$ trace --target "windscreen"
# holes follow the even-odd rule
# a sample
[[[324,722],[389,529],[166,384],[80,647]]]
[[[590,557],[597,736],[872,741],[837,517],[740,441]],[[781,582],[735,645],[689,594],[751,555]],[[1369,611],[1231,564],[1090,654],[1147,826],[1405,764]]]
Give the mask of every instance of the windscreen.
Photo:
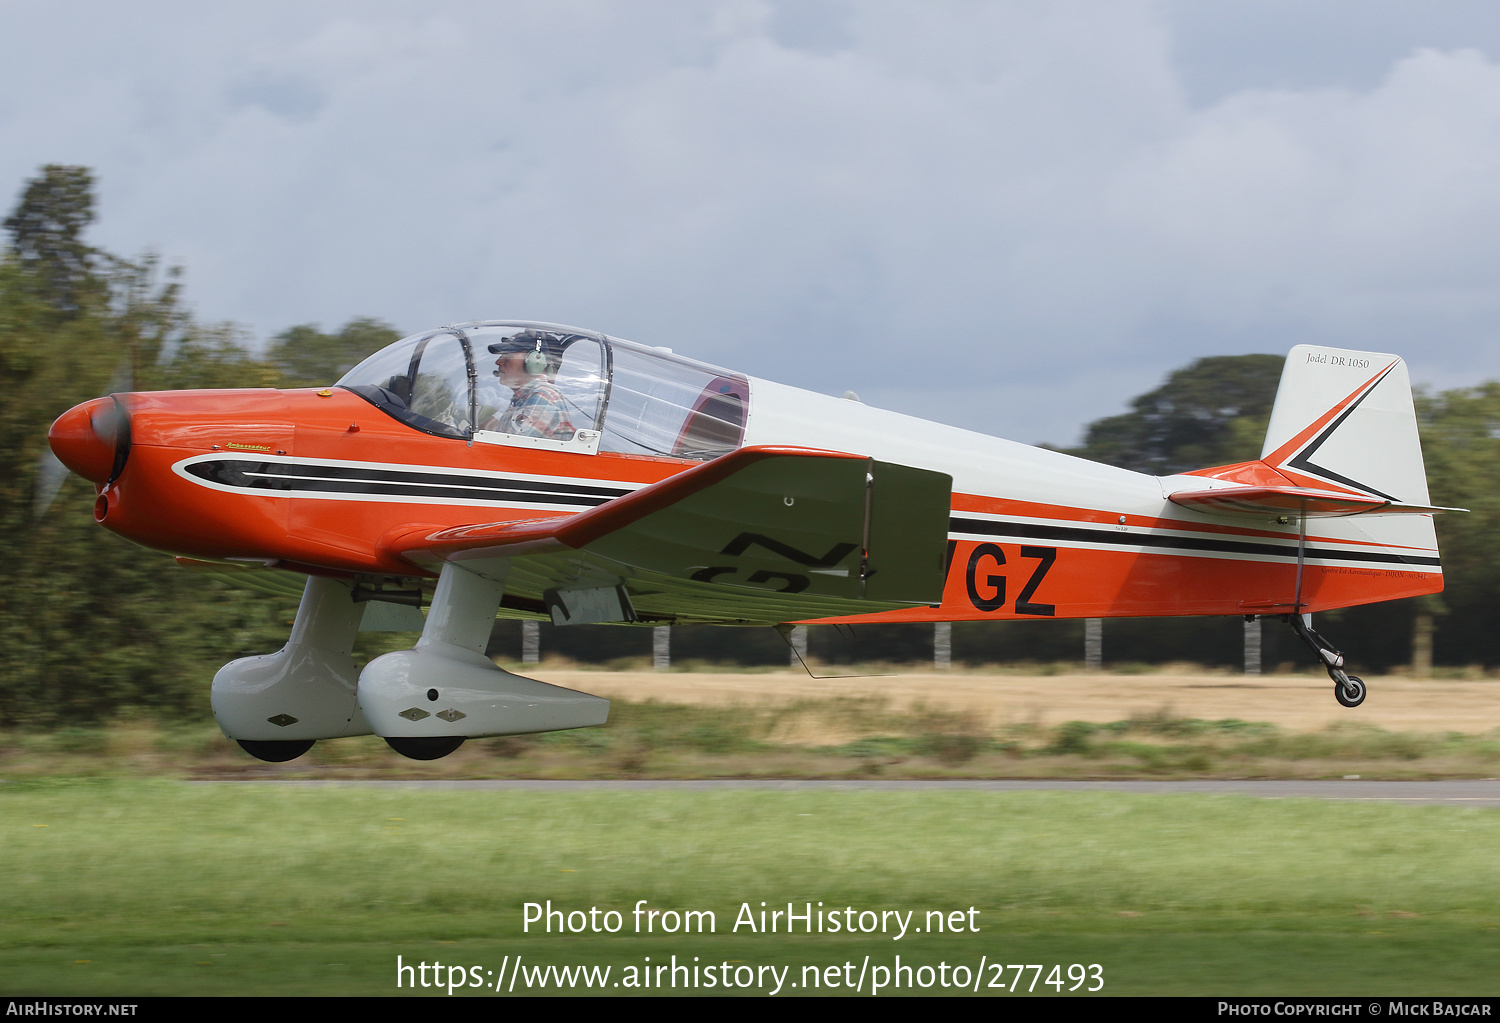
[[[468,342],[461,333],[447,330],[409,337],[376,353],[349,371],[339,382],[397,419],[425,432],[456,438],[468,438],[474,425]]]

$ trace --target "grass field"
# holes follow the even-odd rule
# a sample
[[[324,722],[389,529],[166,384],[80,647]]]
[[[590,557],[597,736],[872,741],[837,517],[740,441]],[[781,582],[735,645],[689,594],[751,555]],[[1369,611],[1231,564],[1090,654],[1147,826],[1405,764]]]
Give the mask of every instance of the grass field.
[[[614,700],[608,725],[575,731],[472,740],[450,757],[431,762],[406,761],[373,736],[321,742],[294,762],[272,765],[252,759],[208,722],[168,723],[129,717],[101,727],[0,733],[0,778],[61,776],[219,778],[531,778],[576,779],[651,778],[1341,778],[1388,779],[1489,778],[1500,774],[1500,728],[1478,732],[1391,730],[1351,716],[1307,731],[1237,718],[1205,719],[1137,709],[1126,719],[995,722],[974,711],[920,705],[898,708],[882,696],[825,696],[734,706]]]
[[[480,979],[508,964],[611,967],[610,985],[650,962],[738,967],[790,967],[781,993],[805,993],[803,967],[837,967],[840,985],[870,963],[863,990],[894,962],[973,977],[981,962],[1042,966],[1035,993],[1054,995],[1046,980],[1053,964],[1066,992],[1069,965],[1101,966],[1104,994],[1496,994],[1500,927],[1500,814],[1443,807],[1217,797],[941,791],[453,791],[392,788],[318,788],[132,780],[12,779],[0,787],[0,989],[11,994],[397,995],[396,961],[478,967]],[[742,903],[758,914],[761,902],[878,912],[960,912],[978,933],[766,934],[731,930]],[[523,904],[550,900],[561,910],[617,910],[624,921],[620,934],[522,933]],[[630,910],[643,898],[650,909],[714,911],[715,933],[635,935]]]

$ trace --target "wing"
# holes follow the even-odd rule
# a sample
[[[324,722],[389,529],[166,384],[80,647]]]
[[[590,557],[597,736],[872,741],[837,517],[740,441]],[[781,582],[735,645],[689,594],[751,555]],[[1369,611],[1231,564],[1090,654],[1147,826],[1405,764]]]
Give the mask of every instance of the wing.
[[[452,560],[480,574],[505,574],[507,602],[535,600],[549,609],[555,622],[656,621],[765,623],[859,614],[940,602],[952,483],[949,475],[844,453],[801,448],[764,446],[741,449],[586,511],[550,519],[491,523],[434,531],[430,526],[394,531],[381,541],[381,547],[431,571]]]

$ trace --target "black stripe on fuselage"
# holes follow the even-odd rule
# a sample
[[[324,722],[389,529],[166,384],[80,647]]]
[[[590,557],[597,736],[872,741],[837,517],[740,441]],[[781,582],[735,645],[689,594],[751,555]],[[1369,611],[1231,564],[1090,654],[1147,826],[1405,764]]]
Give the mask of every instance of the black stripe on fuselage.
[[[224,458],[199,461],[182,467],[188,474],[208,482],[249,491],[272,491],[285,493],[363,495],[393,498],[436,498],[484,504],[539,503],[593,507],[629,493],[633,489],[499,477],[332,465],[257,461]],[[1166,551],[1243,554],[1259,557],[1297,557],[1295,544],[1138,533],[1070,526],[951,517],[949,532],[1021,540],[1051,540],[1107,547],[1141,547]],[[1308,546],[1305,553],[1308,559],[1353,561],[1380,564],[1441,567],[1437,557]]]
[[[423,497],[465,500],[477,503],[546,503],[592,507],[631,492],[629,489],[509,478],[346,466],[254,461],[238,459],[203,460],[183,467],[188,474],[206,481],[239,489],[303,493],[354,494],[401,498]]]
[[[1048,540],[1083,543],[1092,545],[1141,547],[1172,551],[1245,554],[1260,557],[1297,557],[1295,538],[1291,544],[1140,533],[1031,523],[1011,522],[954,517],[950,521],[950,533],[974,534],[1029,540]],[[1419,555],[1361,551],[1324,547],[1308,546],[1304,553],[1308,559],[1352,561],[1382,564],[1440,567],[1440,558]]]

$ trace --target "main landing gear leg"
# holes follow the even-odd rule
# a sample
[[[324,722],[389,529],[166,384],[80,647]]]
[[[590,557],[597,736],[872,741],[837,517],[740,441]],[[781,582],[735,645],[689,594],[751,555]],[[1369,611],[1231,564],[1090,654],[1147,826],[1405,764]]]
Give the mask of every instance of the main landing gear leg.
[[[1365,700],[1366,688],[1361,678],[1345,673],[1343,669],[1345,661],[1344,654],[1312,628],[1310,623],[1311,615],[1303,614],[1283,616],[1297,635],[1319,658],[1334,683],[1334,695],[1338,703],[1349,708],[1358,706]]]

